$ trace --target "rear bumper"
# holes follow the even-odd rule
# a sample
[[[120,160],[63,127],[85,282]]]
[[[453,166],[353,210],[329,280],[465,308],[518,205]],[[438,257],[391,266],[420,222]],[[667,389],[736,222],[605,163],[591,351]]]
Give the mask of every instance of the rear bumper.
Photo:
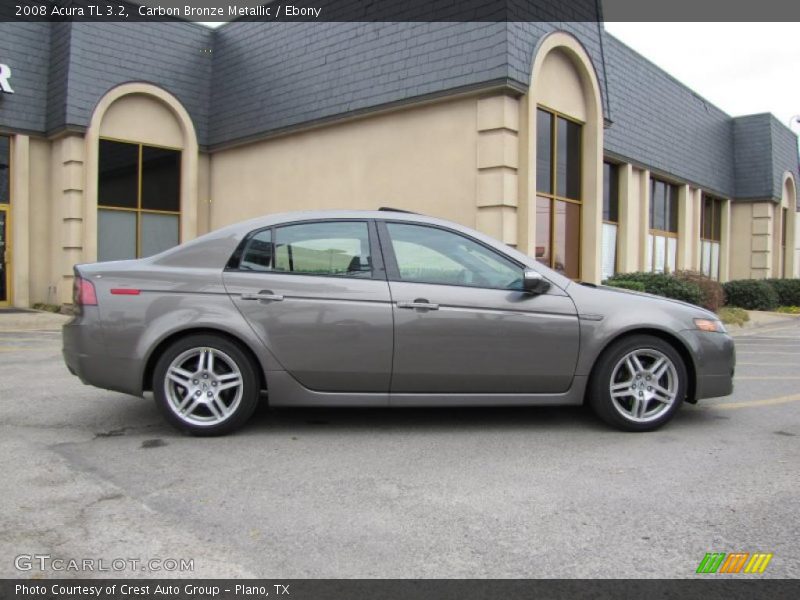
[[[692,351],[695,363],[696,381],[695,391],[693,400],[730,395],[734,390],[733,380],[735,368],[735,345],[732,337],[727,334],[705,332],[697,330],[687,330],[682,332],[682,337]]]
[[[84,384],[119,392],[136,395],[142,395],[141,365],[129,359],[117,358],[108,355],[102,329],[96,314],[96,307],[84,307],[84,314],[76,316],[62,327],[62,353],[66,366],[70,373],[78,377]]]

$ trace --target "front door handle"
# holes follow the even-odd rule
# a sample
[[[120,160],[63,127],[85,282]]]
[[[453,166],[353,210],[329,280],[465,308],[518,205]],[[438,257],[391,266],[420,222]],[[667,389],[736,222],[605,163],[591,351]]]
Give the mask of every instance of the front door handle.
[[[416,299],[412,302],[396,302],[397,308],[412,309],[436,310],[440,309],[438,304],[428,302],[428,300],[424,299]]]
[[[263,290],[257,293],[245,293],[241,294],[241,299],[244,300],[267,301],[281,301],[284,299],[284,295],[274,293],[270,290]]]

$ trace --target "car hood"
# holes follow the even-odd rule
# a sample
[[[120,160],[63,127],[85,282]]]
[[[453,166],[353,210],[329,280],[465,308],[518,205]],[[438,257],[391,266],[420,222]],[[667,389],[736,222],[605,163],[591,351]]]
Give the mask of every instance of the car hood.
[[[585,284],[580,284],[575,286],[571,286],[570,293],[574,294],[574,288],[581,288],[588,292],[587,296],[597,298],[598,293],[610,300],[616,296],[618,300],[628,302],[633,301],[639,306],[648,305],[652,307],[682,313],[688,318],[706,318],[720,320],[716,314],[700,306],[683,301],[664,297],[653,294],[601,285]],[[584,293],[579,295],[583,297]]]

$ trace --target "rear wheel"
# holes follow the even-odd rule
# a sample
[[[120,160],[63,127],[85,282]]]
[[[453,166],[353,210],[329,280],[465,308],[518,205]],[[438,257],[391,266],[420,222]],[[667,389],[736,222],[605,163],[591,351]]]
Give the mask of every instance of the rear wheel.
[[[153,390],[157,404],[164,415],[178,429],[197,435],[222,435],[241,427],[253,413],[259,398],[259,382],[253,362],[237,345],[220,336],[203,334],[184,337],[169,346],[159,359],[154,369]]]
[[[589,389],[589,403],[598,416],[609,424],[626,431],[646,431],[653,430],[663,425],[671,419],[684,401],[688,387],[688,373],[682,358],[672,345],[657,337],[646,335],[634,335],[623,339],[613,344],[603,353],[595,367]]]

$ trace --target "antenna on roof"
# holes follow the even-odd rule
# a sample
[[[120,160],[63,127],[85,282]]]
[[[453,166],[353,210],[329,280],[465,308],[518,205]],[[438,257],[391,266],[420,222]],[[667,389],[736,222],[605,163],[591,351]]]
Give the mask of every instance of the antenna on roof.
[[[393,212],[409,214],[419,214],[412,211],[411,211],[400,209],[389,207],[381,207],[377,210],[384,212]]]

